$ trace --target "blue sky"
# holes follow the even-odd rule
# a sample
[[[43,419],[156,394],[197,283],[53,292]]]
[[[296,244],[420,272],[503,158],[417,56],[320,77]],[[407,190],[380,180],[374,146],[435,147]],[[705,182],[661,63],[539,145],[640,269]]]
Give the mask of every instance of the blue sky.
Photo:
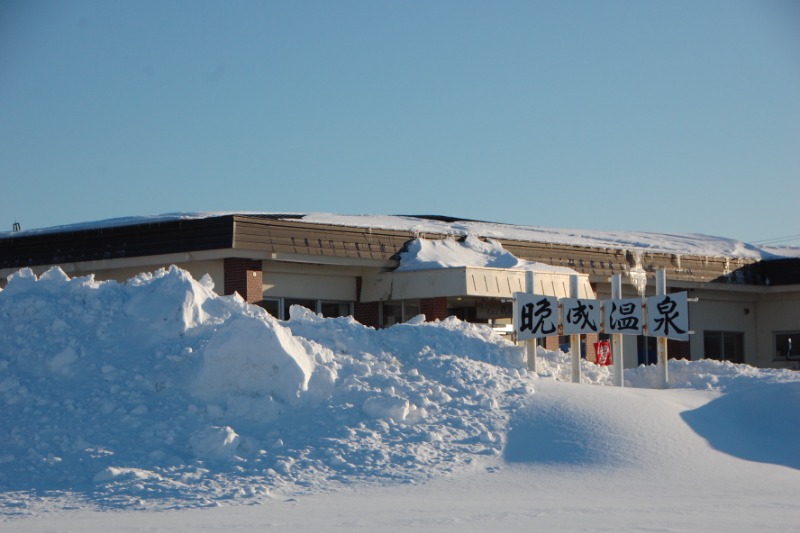
[[[1,0],[0,9],[0,230],[7,231],[16,220],[26,229],[116,217],[186,211],[333,212],[347,214],[439,214],[510,223],[567,228],[703,233],[752,241],[800,235],[800,3],[791,0],[591,1],[256,1],[79,1]]]

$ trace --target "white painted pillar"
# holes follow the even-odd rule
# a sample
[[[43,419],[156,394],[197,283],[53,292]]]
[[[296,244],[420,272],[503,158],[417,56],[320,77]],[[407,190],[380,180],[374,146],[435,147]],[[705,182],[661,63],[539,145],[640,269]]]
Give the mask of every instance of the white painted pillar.
[[[573,383],[581,383],[582,380],[580,334],[571,334],[570,339],[571,367],[571,375]],[[579,277],[576,275],[570,275],[570,292],[571,298],[579,298]]]
[[[611,339],[613,374],[613,385],[624,387],[624,367],[623,344],[623,338],[622,334],[612,334]],[[612,275],[611,284],[611,299],[622,299],[622,291],[621,274]]]
[[[537,373],[537,344],[536,346],[537,338],[525,340],[526,357],[527,361],[527,367],[530,372]],[[530,294],[534,293],[534,271],[525,271],[525,291]]]
[[[668,352],[667,345],[668,339],[665,337],[657,337],[657,362],[659,377],[659,388],[667,388],[668,384]],[[656,272],[656,296],[662,296],[666,295],[666,270],[661,270]]]

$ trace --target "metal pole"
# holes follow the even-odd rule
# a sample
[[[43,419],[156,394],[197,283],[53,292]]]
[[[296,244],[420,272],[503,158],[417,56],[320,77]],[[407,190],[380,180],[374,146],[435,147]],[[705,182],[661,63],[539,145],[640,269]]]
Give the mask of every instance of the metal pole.
[[[668,384],[668,360],[667,337],[657,337],[657,363],[659,371],[659,384],[660,388],[667,388]],[[656,296],[662,296],[666,295],[666,270],[661,270],[656,273]]]
[[[624,385],[624,367],[623,344],[623,335],[615,333],[611,335],[612,358],[613,370],[613,385],[623,387]],[[612,275],[611,284],[611,299],[622,299],[622,291],[621,274]]]
[[[582,383],[581,357],[580,334],[571,334],[570,339],[571,367],[571,375],[573,383]],[[571,298],[579,298],[579,277],[573,274],[570,278],[570,290]]]
[[[525,344],[527,363],[527,367],[530,372],[537,373],[537,351],[536,338],[525,340]],[[526,292],[530,294],[534,294],[534,271],[525,271]]]

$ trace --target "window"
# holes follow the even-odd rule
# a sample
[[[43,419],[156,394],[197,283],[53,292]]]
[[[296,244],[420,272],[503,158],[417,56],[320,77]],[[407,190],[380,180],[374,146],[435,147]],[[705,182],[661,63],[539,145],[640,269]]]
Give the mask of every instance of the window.
[[[774,355],[774,360],[800,360],[800,331],[796,331],[792,332],[783,332],[774,334],[775,339],[774,346],[775,346]]]
[[[382,325],[387,327],[402,322],[402,302],[398,301],[386,301],[382,303]]]
[[[571,353],[571,335],[559,335],[558,338],[559,350],[567,354]],[[580,334],[580,348],[581,358],[586,358],[586,348],[587,338],[586,334]]]
[[[403,303],[403,320],[407,321],[413,318],[421,313],[420,303],[419,300],[404,300]]]
[[[640,335],[637,338],[637,360],[639,365],[654,365],[658,363],[658,342],[656,337],[652,337]]]
[[[260,301],[257,305],[263,308],[275,318],[280,318],[280,310],[281,306],[280,299],[274,298],[276,299],[265,299]]]
[[[401,301],[386,301],[382,302],[382,325],[386,327],[399,323],[404,322],[420,314],[420,305],[419,300],[405,300]]]
[[[324,317],[329,318],[333,318],[352,315],[351,306],[350,302],[330,301],[319,301],[319,313]]]
[[[744,332],[715,331],[704,331],[704,346],[705,358],[725,361],[729,361],[735,363],[744,363]]]

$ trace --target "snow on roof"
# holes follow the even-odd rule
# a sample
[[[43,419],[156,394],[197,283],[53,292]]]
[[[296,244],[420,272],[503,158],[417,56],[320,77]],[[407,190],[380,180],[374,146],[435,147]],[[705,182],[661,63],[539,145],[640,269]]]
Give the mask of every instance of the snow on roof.
[[[569,245],[691,255],[754,259],[773,259],[779,257],[800,257],[800,247],[760,247],[738,240],[695,233],[675,233],[665,234],[646,232],[630,232],[539,227],[466,220],[447,221],[421,217],[376,215],[342,215],[323,213],[310,213],[303,217],[303,221],[326,224],[412,231],[422,234],[427,233],[448,234],[462,236],[473,234],[488,238]]]
[[[738,240],[695,233],[660,233],[629,231],[614,231],[556,228],[507,224],[459,219],[451,217],[390,215],[352,215],[328,213],[276,213],[239,211],[235,212],[200,212],[170,213],[158,215],[124,217],[38,229],[23,230],[19,232],[0,232],[0,237],[19,236],[87,230],[119,226],[205,218],[234,215],[251,216],[271,215],[291,219],[300,219],[305,222],[353,227],[405,231],[459,236],[476,235],[480,237],[566,245],[645,251],[649,252],[751,259],[773,259],[785,257],[800,257],[800,247],[759,246]]]
[[[406,250],[400,253],[400,263],[395,271],[408,271],[436,269],[467,266],[472,267],[479,267],[557,272],[568,274],[578,274],[575,270],[565,267],[553,266],[518,258],[503,248],[502,244],[492,239],[483,241],[474,234],[458,240],[451,238],[433,240],[425,239],[415,239],[406,245]]]

